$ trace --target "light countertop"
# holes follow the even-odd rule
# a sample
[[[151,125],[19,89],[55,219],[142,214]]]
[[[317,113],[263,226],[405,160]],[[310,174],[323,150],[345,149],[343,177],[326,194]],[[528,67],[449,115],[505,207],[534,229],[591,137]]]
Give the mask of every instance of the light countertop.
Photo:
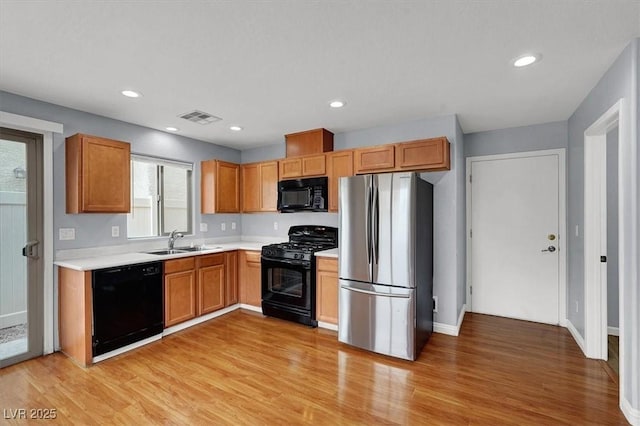
[[[317,257],[338,258],[338,248],[334,248],[334,249],[325,250],[323,251],[319,251],[314,253]]]
[[[162,261],[179,258],[210,254],[235,250],[251,250],[260,251],[263,245],[269,244],[264,242],[240,241],[206,244],[202,250],[174,254],[166,255],[156,255],[143,252],[136,252],[116,254],[112,254],[83,258],[60,260],[53,261],[55,265],[62,267],[80,271],[85,271],[127,265],[157,261]]]

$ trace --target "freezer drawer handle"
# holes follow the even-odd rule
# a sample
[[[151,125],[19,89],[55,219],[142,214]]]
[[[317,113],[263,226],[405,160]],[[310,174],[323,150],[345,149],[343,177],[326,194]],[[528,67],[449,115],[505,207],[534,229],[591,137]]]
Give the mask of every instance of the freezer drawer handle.
[[[346,290],[377,296],[380,296],[396,298],[404,298],[409,299],[410,295],[389,294],[385,293],[381,293],[370,291],[353,288],[349,287],[342,286],[340,287]]]

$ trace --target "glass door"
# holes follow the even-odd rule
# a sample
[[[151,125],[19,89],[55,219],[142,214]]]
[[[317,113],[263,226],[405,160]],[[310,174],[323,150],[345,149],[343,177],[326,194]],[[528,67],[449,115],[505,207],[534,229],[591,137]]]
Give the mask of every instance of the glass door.
[[[0,368],[12,364],[41,355],[43,351],[43,292],[42,229],[43,225],[42,196],[42,136],[4,128],[0,128]]]

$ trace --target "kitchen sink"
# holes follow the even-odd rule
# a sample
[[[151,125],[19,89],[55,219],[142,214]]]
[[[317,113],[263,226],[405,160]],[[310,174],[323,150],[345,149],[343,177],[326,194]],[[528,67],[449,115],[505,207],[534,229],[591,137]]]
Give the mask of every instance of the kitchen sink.
[[[197,251],[208,250],[219,249],[223,247],[219,246],[204,246],[206,247],[198,246],[195,246],[191,247],[177,247],[176,250],[179,250],[187,252],[192,252]]]
[[[164,250],[159,250],[146,252],[147,254],[162,255],[176,254],[185,253],[191,250],[177,249],[166,249]]]

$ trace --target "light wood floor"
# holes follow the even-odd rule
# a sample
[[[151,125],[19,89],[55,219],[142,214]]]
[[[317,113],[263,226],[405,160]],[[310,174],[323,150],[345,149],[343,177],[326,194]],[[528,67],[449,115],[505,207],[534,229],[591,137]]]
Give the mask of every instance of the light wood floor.
[[[417,361],[413,363],[372,354],[338,343],[335,332],[310,328],[244,311],[236,311],[86,369],[78,367],[62,354],[54,354],[0,370],[0,405],[2,409],[31,408],[56,408],[58,422],[68,424],[278,424],[334,424],[486,425],[627,424],[618,408],[618,390],[598,361],[585,359],[567,331],[562,328],[475,314],[467,314],[458,338],[435,333]]]

